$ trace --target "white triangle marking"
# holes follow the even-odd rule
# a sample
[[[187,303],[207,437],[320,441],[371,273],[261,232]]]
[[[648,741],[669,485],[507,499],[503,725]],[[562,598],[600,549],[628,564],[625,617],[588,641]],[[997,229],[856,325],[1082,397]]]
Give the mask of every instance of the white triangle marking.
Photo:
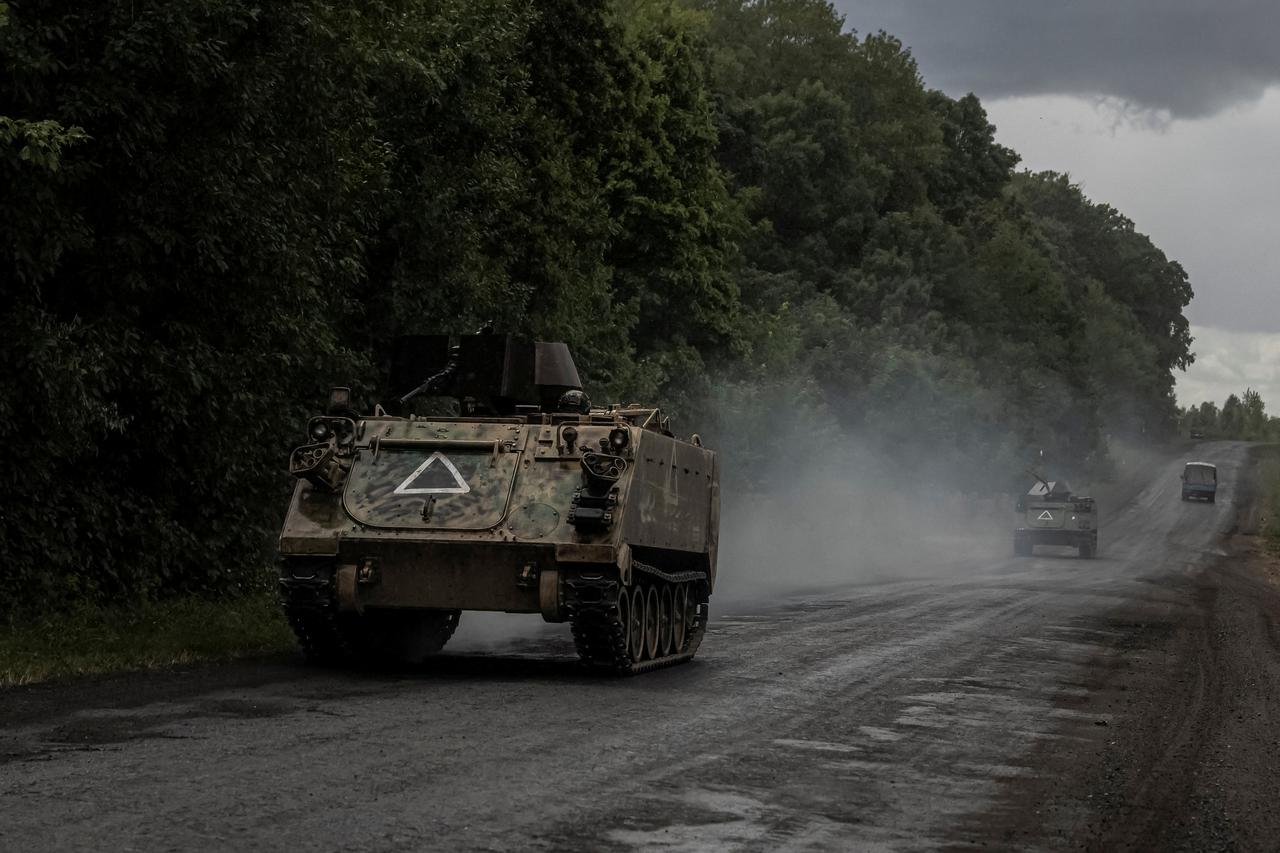
[[[465,494],[470,492],[470,487],[463,478],[457,468],[448,457],[437,451],[429,457],[394,490],[394,494]],[[449,487],[421,488],[409,488],[412,483],[437,461],[443,464],[453,477],[456,485]]]
[[[1039,515],[1037,520],[1053,520],[1053,516],[1050,510],[1045,510]]]

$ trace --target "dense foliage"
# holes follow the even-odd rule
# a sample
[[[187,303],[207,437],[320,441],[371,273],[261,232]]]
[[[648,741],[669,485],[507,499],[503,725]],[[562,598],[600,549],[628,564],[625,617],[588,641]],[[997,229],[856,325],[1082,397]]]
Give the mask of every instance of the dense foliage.
[[[327,384],[338,379],[375,398],[389,341],[402,331],[470,331],[484,324],[571,342],[596,394],[671,400],[686,425],[713,433],[737,472],[756,471],[752,459],[793,452],[796,442],[771,439],[779,412],[810,425],[809,437],[855,433],[910,466],[922,447],[966,461],[973,476],[1047,446],[1064,458],[1097,461],[1103,430],[1158,435],[1175,428],[1171,370],[1189,363],[1187,276],[1114,209],[1088,201],[1064,175],[1015,173],[1017,154],[998,144],[980,102],[927,90],[909,53],[891,35],[855,36],[828,4],[814,0],[663,2],[659,0],[386,0],[352,5],[310,0],[138,0],[84,4],[21,0],[0,4],[0,227],[5,302],[0,319],[0,438],[9,449],[9,487],[0,498],[0,572],[13,604],[36,598],[142,597],[175,591],[232,592],[257,579],[280,509],[284,455]]]
[[[1220,409],[1215,403],[1208,401],[1179,410],[1180,425],[1184,434],[1196,438],[1280,442],[1280,417],[1269,416],[1266,411],[1266,405],[1258,391],[1248,387],[1242,395],[1230,394]]]

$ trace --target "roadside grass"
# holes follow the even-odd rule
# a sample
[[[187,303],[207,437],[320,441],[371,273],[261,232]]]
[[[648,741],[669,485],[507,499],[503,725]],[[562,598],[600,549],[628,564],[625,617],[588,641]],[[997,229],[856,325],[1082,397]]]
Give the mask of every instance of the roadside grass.
[[[210,601],[191,598],[126,607],[88,608],[25,623],[18,620],[0,628],[0,688],[30,684],[55,678],[134,670],[161,669],[192,663],[222,661],[291,651],[295,648],[292,635],[274,595],[261,593],[229,601]]]
[[[1280,446],[1272,446],[1260,449],[1260,476],[1262,495],[1262,514],[1259,527],[1268,551],[1275,556],[1280,556]]]

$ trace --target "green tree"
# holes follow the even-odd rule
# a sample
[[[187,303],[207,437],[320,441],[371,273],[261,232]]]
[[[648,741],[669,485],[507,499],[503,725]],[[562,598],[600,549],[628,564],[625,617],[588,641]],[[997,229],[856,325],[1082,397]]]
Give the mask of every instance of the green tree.
[[[1265,405],[1259,393],[1250,387],[1244,392],[1241,404],[1241,437],[1250,440],[1265,440],[1268,419],[1265,410]]]
[[[594,387],[647,387],[733,349],[735,290],[727,269],[735,223],[719,168],[696,20],[656,4],[623,19],[606,0],[544,4],[389,1],[350,7],[300,0],[263,7],[234,0],[162,0],[140,6],[20,4],[0,24],[0,175],[14,191],[0,197],[0,253],[17,275],[0,320],[6,369],[0,435],[24,461],[0,505],[1,580],[31,595],[136,596],[174,590],[232,591],[260,578],[283,493],[282,460],[326,383],[338,378],[374,395],[389,342],[403,331],[470,331],[483,324],[566,340],[581,351]],[[656,366],[636,368],[637,352]]]
[[[1243,437],[1244,421],[1244,412],[1242,402],[1236,394],[1231,394],[1224,403],[1219,418],[1220,429],[1224,438],[1238,439]]]

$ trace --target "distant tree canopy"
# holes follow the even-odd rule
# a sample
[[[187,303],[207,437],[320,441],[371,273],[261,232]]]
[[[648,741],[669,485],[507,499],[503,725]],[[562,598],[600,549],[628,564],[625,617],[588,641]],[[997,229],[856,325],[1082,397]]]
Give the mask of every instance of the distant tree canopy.
[[[990,482],[992,467],[1020,469],[1029,449],[1038,447],[1085,468],[1101,461],[1103,432],[1153,438],[1171,435],[1176,421],[1172,371],[1192,361],[1185,308],[1192,295],[1186,274],[1113,208],[1090,202],[1064,174],[1014,172],[1019,156],[1000,144],[977,97],[952,98],[924,87],[912,57],[894,37],[882,33],[861,37],[845,30],[827,2],[703,0],[694,4],[706,14],[711,86],[716,94],[719,160],[746,223],[736,273],[741,303],[741,333],[750,354],[725,368],[734,381],[719,389],[700,421],[719,421],[732,459],[775,453],[766,441],[777,411],[759,405],[762,383],[794,389],[792,404],[840,429],[852,429],[909,468],[913,460],[952,460],[966,482]]]
[[[780,410],[824,433],[855,432],[910,466],[922,447],[968,461],[975,473],[1044,447],[1083,463],[1100,458],[1103,430],[1161,437],[1177,427],[1171,371],[1190,363],[1187,275],[1114,209],[1090,202],[1065,175],[1016,173],[1017,154],[1000,145],[977,97],[954,99],[925,88],[910,53],[891,35],[856,36],[828,3],[628,0],[387,0],[346,6],[314,1],[139,0],[86,5],[23,0],[0,4],[0,246],[6,271],[0,322],[0,437],[10,449],[9,487],[0,499],[0,571],[10,602],[233,592],[257,581],[282,507],[283,459],[330,382],[352,384],[367,402],[377,398],[390,341],[401,332],[472,330],[484,324],[569,342],[597,395],[666,399],[685,423],[713,435],[738,471],[763,454],[785,452],[774,427]]]
[[[1230,394],[1220,409],[1212,402],[1208,401],[1179,410],[1180,429],[1184,434],[1209,439],[1223,439],[1280,442],[1280,417],[1268,415],[1261,394],[1249,387],[1241,396]]]

